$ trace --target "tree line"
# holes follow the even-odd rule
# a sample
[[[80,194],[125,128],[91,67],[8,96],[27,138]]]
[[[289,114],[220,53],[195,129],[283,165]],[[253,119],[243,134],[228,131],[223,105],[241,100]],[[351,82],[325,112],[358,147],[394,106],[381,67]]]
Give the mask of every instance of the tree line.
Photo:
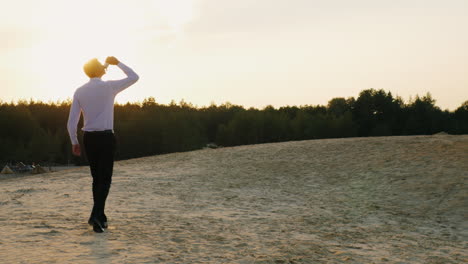
[[[126,159],[151,155],[200,149],[211,143],[221,146],[231,146],[297,140],[350,137],[406,135],[429,135],[443,131],[452,134],[468,134],[468,100],[454,111],[442,110],[435,105],[435,101],[430,94],[418,96],[406,103],[401,99],[384,90],[368,89],[361,92],[357,98],[334,98],[325,105],[286,106],[278,108],[268,106],[262,109],[244,107],[228,103],[203,107],[197,107],[187,102],[160,104],[151,96],[142,102],[115,105],[115,119],[114,128],[119,143],[115,159]],[[30,100],[13,103],[0,102],[0,163],[8,163],[18,161],[43,164],[86,164],[86,159],[72,156],[70,142],[66,128],[71,101],[47,103]],[[82,128],[82,118],[78,127]],[[82,134],[79,130],[80,140]]]

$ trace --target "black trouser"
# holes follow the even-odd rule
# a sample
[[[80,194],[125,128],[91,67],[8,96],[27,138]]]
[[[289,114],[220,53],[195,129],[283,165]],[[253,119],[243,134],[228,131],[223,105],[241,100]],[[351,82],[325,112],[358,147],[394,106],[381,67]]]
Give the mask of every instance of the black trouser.
[[[112,179],[114,158],[116,146],[116,142],[114,134],[110,131],[100,131],[96,132],[85,132],[83,140],[84,146],[90,167],[93,180],[92,188],[94,204],[90,218],[95,217],[102,221],[107,221],[105,214],[104,215],[105,204],[110,188]]]

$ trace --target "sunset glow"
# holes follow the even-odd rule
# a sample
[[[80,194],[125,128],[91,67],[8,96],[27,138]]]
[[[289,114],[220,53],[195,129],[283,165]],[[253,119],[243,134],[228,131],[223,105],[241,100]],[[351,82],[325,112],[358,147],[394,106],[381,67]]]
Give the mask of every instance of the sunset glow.
[[[140,74],[141,80],[137,85],[117,97],[117,102],[138,101],[151,96],[161,103],[184,100],[200,106],[228,101],[246,106],[325,104],[330,98],[356,96],[363,89],[382,88],[408,100],[410,96],[430,92],[442,108],[454,109],[468,98],[468,35],[463,33],[468,26],[468,2],[459,0],[439,1],[351,1],[337,0],[322,2],[299,0],[291,2],[279,0],[270,1],[160,0],[143,0],[136,2],[118,0],[84,1],[33,0],[8,3],[8,8],[0,10],[0,27],[7,41],[0,46],[2,100],[6,101],[32,98],[49,101],[64,100],[71,97],[75,89],[87,80],[81,69],[84,62],[93,57],[103,60],[108,55],[116,56]],[[121,72],[111,67],[105,79],[121,78]]]

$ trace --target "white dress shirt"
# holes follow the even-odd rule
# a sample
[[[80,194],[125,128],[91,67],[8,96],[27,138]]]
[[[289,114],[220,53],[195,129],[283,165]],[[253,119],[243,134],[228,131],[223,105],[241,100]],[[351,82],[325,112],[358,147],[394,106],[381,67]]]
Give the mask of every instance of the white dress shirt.
[[[132,69],[120,62],[117,66],[128,76],[125,78],[120,80],[104,81],[99,78],[91,78],[90,81],[77,89],[74,94],[69,116],[67,127],[71,141],[73,145],[78,144],[77,133],[77,127],[80,117],[80,113],[83,112],[84,122],[83,131],[92,131],[113,130],[114,100],[116,95],[136,82],[140,78]]]

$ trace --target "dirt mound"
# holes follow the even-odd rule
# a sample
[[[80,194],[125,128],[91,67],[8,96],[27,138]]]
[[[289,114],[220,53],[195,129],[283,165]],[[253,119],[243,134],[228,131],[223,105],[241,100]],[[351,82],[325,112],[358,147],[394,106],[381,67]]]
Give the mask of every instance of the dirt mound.
[[[9,263],[30,262],[41,263],[62,262],[85,263],[93,262],[112,263],[355,263],[466,263],[468,259],[466,218],[467,208],[468,136],[435,137],[431,136],[411,136],[317,140],[211,149],[149,157],[116,162],[113,183],[107,207],[110,228],[105,234],[94,234],[86,222],[92,202],[89,168],[81,168],[33,177],[4,180],[0,186],[0,244],[2,248],[0,259]]]
[[[442,131],[434,134],[432,135],[439,136],[451,135],[446,132]]]

